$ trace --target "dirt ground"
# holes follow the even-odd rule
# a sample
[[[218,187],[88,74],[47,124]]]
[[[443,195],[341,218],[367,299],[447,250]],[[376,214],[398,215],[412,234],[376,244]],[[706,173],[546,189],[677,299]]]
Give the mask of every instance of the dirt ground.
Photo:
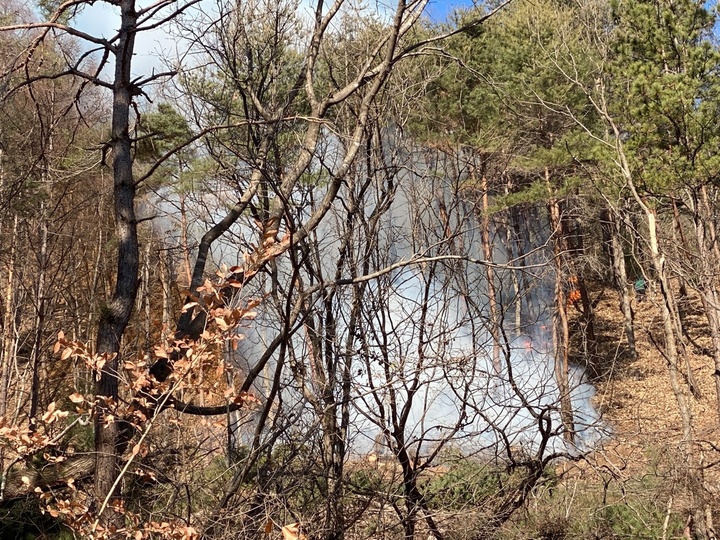
[[[617,293],[609,288],[593,290],[592,297],[598,301],[595,307],[595,328],[597,347],[589,359],[589,373],[597,388],[594,404],[610,434],[603,443],[590,457],[588,463],[611,470],[621,478],[645,471],[664,458],[677,453],[684,441],[677,399],[671,390],[667,361],[663,353],[664,345],[659,292],[651,288],[643,301],[633,300],[637,356],[634,360],[628,353]],[[711,342],[700,299],[692,295],[680,303],[679,310],[686,331],[684,356],[679,367],[683,373],[682,386],[691,408],[694,430],[694,443],[702,464],[710,465],[720,458],[720,422],[718,418],[713,359],[709,354]],[[696,392],[692,396],[688,379],[695,382]],[[707,473],[717,475],[717,467],[709,466]],[[581,469],[587,469],[587,463],[577,465]]]

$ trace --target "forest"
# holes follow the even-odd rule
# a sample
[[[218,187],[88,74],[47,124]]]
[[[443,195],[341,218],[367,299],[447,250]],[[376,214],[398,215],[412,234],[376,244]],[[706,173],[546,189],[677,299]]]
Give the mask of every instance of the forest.
[[[0,0],[0,539],[339,540],[716,539],[720,502],[720,22],[716,3],[696,0],[480,0],[455,4],[428,0],[32,0]],[[428,10],[451,4],[441,22]]]

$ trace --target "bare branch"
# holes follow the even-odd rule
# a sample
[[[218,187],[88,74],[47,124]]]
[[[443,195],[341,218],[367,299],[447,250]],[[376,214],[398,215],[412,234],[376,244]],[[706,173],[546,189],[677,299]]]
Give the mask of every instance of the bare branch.
[[[43,29],[48,30],[52,29],[59,30],[67,34],[101,46],[113,50],[112,42],[105,39],[96,37],[66,25],[55,22],[38,22],[36,23],[29,23],[5,26],[0,26],[0,32],[5,32],[21,30]],[[73,2],[76,3],[83,3],[81,2]]]

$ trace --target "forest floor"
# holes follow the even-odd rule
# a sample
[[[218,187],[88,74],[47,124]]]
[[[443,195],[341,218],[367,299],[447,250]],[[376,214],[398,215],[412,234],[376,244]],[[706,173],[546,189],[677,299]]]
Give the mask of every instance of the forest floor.
[[[611,437],[600,447],[608,459],[619,458],[624,468],[637,469],[633,461],[647,462],[649,448],[659,450],[677,446],[682,440],[682,427],[677,400],[671,388],[667,361],[663,353],[664,347],[660,292],[651,289],[643,301],[633,300],[637,356],[634,360],[628,353],[618,296],[614,291],[606,289],[595,294],[602,294],[595,310],[596,322],[595,330],[598,346],[597,355],[593,361],[597,391],[594,403],[603,420],[612,431]],[[686,333],[684,358],[678,367],[682,373],[680,383],[689,402],[692,413],[696,440],[718,444],[720,432],[717,413],[717,399],[713,377],[714,367],[712,357],[705,353],[711,349],[709,332],[700,299],[691,294],[678,306]],[[692,380],[697,390],[692,396],[688,382]]]
[[[633,358],[628,353],[618,295],[611,287],[590,291],[595,304],[596,349],[588,355],[588,375],[598,391],[592,401],[608,434],[586,460],[560,467],[559,471],[567,486],[577,483],[599,486],[603,499],[613,490],[621,498],[626,498],[626,488],[633,485],[639,498],[667,508],[664,512],[683,520],[691,504],[687,494],[693,490],[683,475],[685,455],[682,424],[677,400],[672,390],[664,350],[660,292],[651,288],[643,301],[633,300],[637,357]],[[680,384],[692,411],[695,450],[709,490],[720,485],[720,426],[717,409],[717,397],[713,377],[714,370],[709,331],[700,299],[691,293],[679,306],[685,331],[685,353],[678,366],[682,373]],[[697,391],[692,394],[687,380],[693,380]],[[710,492],[711,497],[717,502],[718,493]],[[576,344],[582,341],[575,335]]]

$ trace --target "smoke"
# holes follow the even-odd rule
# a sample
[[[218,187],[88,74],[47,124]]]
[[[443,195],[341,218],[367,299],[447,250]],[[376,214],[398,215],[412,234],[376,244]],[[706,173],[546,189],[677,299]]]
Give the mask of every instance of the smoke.
[[[378,402],[368,399],[361,400],[366,408],[357,415],[364,420],[353,428],[358,451],[367,450],[371,444],[377,445],[377,433],[395,428],[394,410],[409,410],[405,427],[406,444],[423,455],[439,444],[451,444],[469,454],[488,451],[501,452],[506,446],[521,447],[528,452],[534,453],[543,439],[542,429],[549,429],[547,447],[549,451],[576,453],[592,447],[603,435],[604,429],[591,402],[595,389],[587,382],[582,367],[572,366],[569,375],[576,437],[573,445],[566,442],[560,417],[560,395],[554,371],[554,359],[546,325],[538,324],[532,336],[524,334],[508,338],[499,346],[501,364],[499,370],[493,360],[493,342],[486,325],[471,319],[461,298],[453,297],[449,289],[439,282],[428,283],[419,270],[403,270],[394,276],[391,296],[388,302],[383,335],[391,335],[395,346],[388,352],[386,344],[375,342],[365,380],[355,382],[356,395],[372,396]]]
[[[361,320],[350,340],[348,324],[353,300],[351,287],[338,289],[329,308],[321,301],[321,291],[307,301],[307,311],[319,321],[330,308],[337,328],[333,353],[339,362],[351,362],[351,423],[348,436],[353,451],[363,453],[388,443],[388,434],[401,430],[406,446],[422,454],[446,443],[469,452],[501,452],[509,446],[519,446],[532,453],[547,436],[548,450],[578,452],[596,445],[606,431],[591,402],[595,392],[581,366],[571,366],[569,376],[576,438],[573,446],[565,442],[560,417],[560,396],[555,374],[551,335],[554,277],[547,242],[550,232],[543,205],[526,205],[521,221],[513,209],[491,224],[497,312],[500,323],[498,341],[493,340],[486,266],[468,261],[484,259],[481,221],[475,197],[468,195],[462,171],[452,177],[435,174],[423,158],[411,153],[404,157],[414,165],[396,177],[393,197],[374,236],[368,237],[364,228],[345,229],[347,206],[340,200],[315,234],[318,255],[313,272],[303,269],[298,276],[307,284],[336,275],[339,246],[347,234],[352,237],[356,273],[372,272],[415,257],[456,257],[404,267],[366,283]],[[246,373],[282,330],[281,317],[267,305],[250,327],[242,330],[246,338],[232,354],[232,361]],[[315,413],[303,397],[303,391],[320,392],[310,373],[302,383],[287,365],[282,375],[284,413],[312,431]],[[289,355],[306,365],[316,352],[309,349],[310,329],[302,326],[288,341]],[[378,207],[388,185],[379,183],[363,192],[366,218]],[[266,399],[277,364],[276,356],[254,383],[253,392]],[[274,270],[285,291],[294,278],[288,259],[276,260]],[[273,284],[259,276],[247,297],[273,293]],[[241,226],[237,237],[252,238],[253,228]],[[237,431],[247,437],[254,418],[245,418],[248,427]],[[342,349],[350,341],[356,349]],[[371,262],[365,270],[366,256]]]

